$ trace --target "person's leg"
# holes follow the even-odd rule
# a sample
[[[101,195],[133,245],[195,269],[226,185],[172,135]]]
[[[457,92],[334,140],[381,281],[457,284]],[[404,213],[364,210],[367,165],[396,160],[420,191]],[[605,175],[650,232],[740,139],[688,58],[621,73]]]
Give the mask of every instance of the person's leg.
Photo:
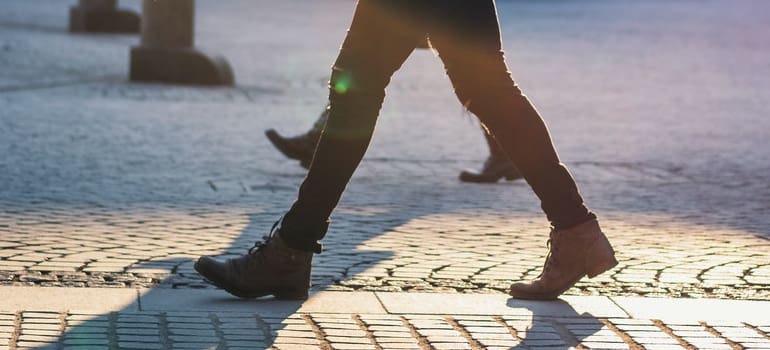
[[[201,257],[195,264],[196,271],[216,285],[237,296],[249,298],[271,295],[281,298],[304,299],[308,296],[312,255],[321,251],[319,240],[326,234],[329,217],[353,172],[362,158],[370,140],[390,76],[398,69],[425,34],[414,27],[418,21],[408,21],[407,5],[414,4],[413,0],[359,0],[353,20],[334,67],[330,83],[330,103],[329,116],[319,142],[307,176],[301,186],[297,200],[280,222],[278,230],[272,232],[265,243],[259,243],[244,256],[221,262],[209,257]]]
[[[464,1],[446,0],[448,8],[438,29],[431,33],[433,47],[437,49],[460,101],[474,114],[478,117],[519,169],[541,201],[542,207],[553,226],[557,228],[566,228],[595,218],[585,206],[572,177],[561,162],[551,141],[549,132],[544,122],[534,107],[513,81],[505,63],[501,46],[496,13],[493,0]]]
[[[305,168],[309,168],[310,163],[321,133],[328,118],[329,111],[328,103],[311,128],[306,133],[291,137],[285,137],[281,135],[274,129],[268,129],[265,133],[268,139],[273,145],[277,149],[288,158],[300,161],[300,165]]]
[[[515,165],[508,157],[494,138],[482,126],[482,132],[488,145],[489,155],[480,170],[467,169],[462,171],[459,176],[459,179],[464,182],[483,183],[494,183],[503,178],[507,180],[515,180],[522,177],[518,169]]]
[[[554,298],[570,287],[585,275],[593,276],[615,266],[614,252],[596,223],[595,215],[587,209],[572,177],[560,160],[552,143],[547,127],[534,107],[513,81],[504,61],[494,0],[445,0],[447,8],[436,28],[431,29],[432,46],[439,52],[458,97],[487,127],[516,165],[541,201],[541,206],[554,228],[551,237],[552,251],[540,279],[531,284],[516,284],[511,287],[511,294],[521,298],[544,299]]]
[[[424,37],[425,33],[416,17],[423,3],[410,0],[360,0],[352,24],[333,69],[330,85],[330,103],[329,116],[315,152],[308,174],[300,188],[298,198],[283,218],[280,233],[289,245],[298,249],[311,250],[321,249],[318,241],[324,237],[327,229],[329,216],[339,200],[344,189],[367,149],[390,77],[400,66]]]

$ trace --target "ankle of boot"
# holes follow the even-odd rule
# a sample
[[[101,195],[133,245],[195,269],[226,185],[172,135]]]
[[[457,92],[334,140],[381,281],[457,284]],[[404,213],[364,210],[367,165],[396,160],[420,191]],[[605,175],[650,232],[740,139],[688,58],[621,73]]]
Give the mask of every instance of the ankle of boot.
[[[276,238],[281,246],[288,251],[299,254],[310,253],[314,253],[319,254],[322,252],[323,248],[322,244],[315,242],[296,242],[288,238],[281,234],[281,229],[276,234]]]
[[[323,247],[318,241],[324,236],[328,229],[329,224],[329,220],[307,220],[307,215],[302,209],[294,210],[298,203],[295,203],[291,210],[284,215],[280,222],[280,226],[276,233],[288,247],[304,252],[321,253]]]
[[[560,218],[559,220],[552,223],[555,230],[559,232],[567,232],[575,230],[575,229],[593,222],[598,221],[596,216],[593,212],[585,210],[585,212],[579,211],[577,215],[569,217]]]

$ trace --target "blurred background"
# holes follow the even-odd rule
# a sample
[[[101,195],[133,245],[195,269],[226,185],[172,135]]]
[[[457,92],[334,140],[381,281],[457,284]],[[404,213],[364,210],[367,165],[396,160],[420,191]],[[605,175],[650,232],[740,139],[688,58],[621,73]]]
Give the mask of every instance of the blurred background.
[[[139,43],[138,34],[74,34],[67,31],[68,7],[77,3],[54,0],[3,0],[0,16],[0,184],[0,201],[8,205],[37,200],[72,202],[148,202],[211,197],[210,181],[225,187],[260,186],[276,182],[293,188],[303,176],[303,170],[287,162],[264,141],[263,129],[275,128],[287,134],[306,131],[325,103],[328,73],[353,12],[354,1],[311,1],[197,0],[195,24],[196,47],[225,57],[231,64],[237,85],[224,88],[200,88],[175,85],[131,83],[127,81],[129,49]],[[764,234],[770,200],[770,155],[768,151],[770,51],[770,4],[764,1],[524,1],[502,0],[497,3],[507,57],[513,76],[544,115],[563,159],[573,168],[590,204],[602,210],[631,210],[661,212],[729,213],[730,220]],[[487,151],[473,117],[464,112],[454,96],[439,59],[430,50],[417,50],[392,80],[373,144],[357,176],[379,183],[426,182],[454,186],[456,171],[483,161]],[[141,1],[121,0],[118,6],[141,13]],[[270,178],[270,174],[289,175],[290,183]],[[244,193],[220,199],[238,201]]]

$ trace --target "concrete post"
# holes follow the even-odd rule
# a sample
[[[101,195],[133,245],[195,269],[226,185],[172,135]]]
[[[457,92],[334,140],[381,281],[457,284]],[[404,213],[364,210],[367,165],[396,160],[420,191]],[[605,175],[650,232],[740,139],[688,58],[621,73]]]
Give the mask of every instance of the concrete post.
[[[220,85],[232,85],[234,80],[231,68],[227,61],[222,57],[208,55],[194,48],[194,0],[144,0],[142,12],[141,41],[140,46],[132,47],[130,55],[130,80],[135,81],[152,81],[187,84]]]
[[[129,10],[121,10],[117,8],[117,0],[79,0],[78,6],[71,7],[70,12],[69,27],[71,32],[102,32],[125,33],[135,33],[139,32],[139,15]]]

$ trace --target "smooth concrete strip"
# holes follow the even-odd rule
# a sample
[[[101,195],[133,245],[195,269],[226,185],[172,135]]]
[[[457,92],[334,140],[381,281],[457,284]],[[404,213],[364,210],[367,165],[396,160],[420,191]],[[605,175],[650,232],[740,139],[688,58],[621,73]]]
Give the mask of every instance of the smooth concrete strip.
[[[512,315],[529,317],[534,316],[563,317],[629,317],[626,313],[615,305],[609,298],[598,296],[563,296],[559,301],[529,301],[513,299],[508,296],[500,294],[448,294],[426,293],[398,293],[376,292],[388,313],[405,314],[441,314],[464,315]]]
[[[137,289],[119,288],[77,288],[43,287],[10,287],[0,287],[0,310],[7,311],[27,310],[44,311],[55,311],[74,310],[88,312],[97,312],[102,313],[114,311],[138,311],[137,296]]]
[[[339,292],[323,291],[312,294],[307,301],[293,301],[277,300],[271,297],[250,300],[240,299],[220,290],[160,289],[141,290],[140,300],[141,310],[170,311],[232,311],[290,315],[297,312],[316,313],[367,313],[376,314],[386,312],[373,293],[369,292]]]
[[[746,322],[764,325],[770,325],[770,301],[727,300],[715,299],[652,298],[634,297],[611,297],[614,301],[634,318],[647,319],[658,319],[670,322],[724,321],[729,322]]]

